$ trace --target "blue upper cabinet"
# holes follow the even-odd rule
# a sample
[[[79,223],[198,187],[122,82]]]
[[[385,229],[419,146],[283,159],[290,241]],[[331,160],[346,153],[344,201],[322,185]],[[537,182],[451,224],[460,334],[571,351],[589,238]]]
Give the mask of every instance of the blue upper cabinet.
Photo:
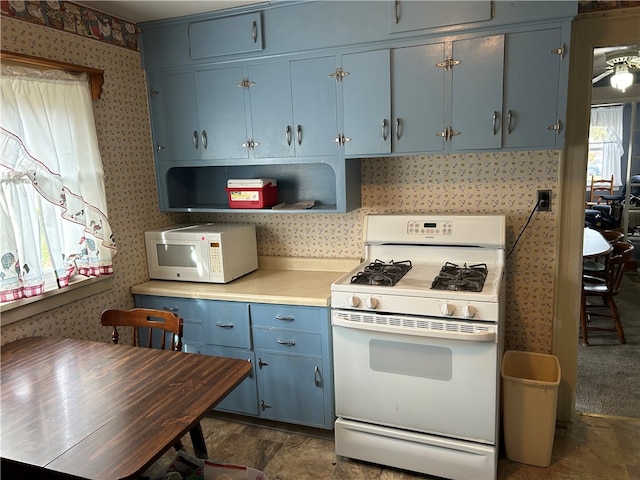
[[[342,55],[342,72],[340,73],[343,90],[344,106],[344,147],[346,155],[373,155],[391,153],[391,133],[390,58],[389,49]]]
[[[270,63],[252,64],[247,67],[248,77],[251,85],[248,89],[251,106],[251,121],[254,146],[252,150],[254,158],[282,158],[337,155],[337,145],[331,140],[337,137],[337,106],[335,82],[329,75],[336,70],[334,56],[316,58]]]
[[[195,89],[195,81],[193,73],[155,74],[149,77],[149,101],[153,130],[153,140],[157,161],[196,160],[202,158],[202,131],[200,127],[196,97],[194,93]]]
[[[502,110],[504,55],[504,34],[453,41],[451,56],[444,60],[443,68],[451,74],[452,84],[451,97],[451,120],[447,131],[442,133],[450,142],[453,150],[491,149],[501,147],[501,129],[500,118]]]
[[[189,24],[188,30],[189,34],[189,52],[191,60],[204,59],[218,56],[260,51],[263,45],[261,16],[260,12],[252,13],[193,22]]]
[[[566,48],[563,44],[561,28],[552,28],[525,32],[511,33],[506,36],[505,57],[505,85],[503,119],[503,147],[523,148],[550,147],[561,146],[564,129],[560,107],[559,94],[564,90],[559,88],[559,83],[561,64],[568,62]]]
[[[337,136],[337,113],[336,84],[330,76],[335,69],[335,56],[323,57],[291,61],[291,74],[296,150],[297,156],[324,156],[337,154],[337,145],[333,141]]]
[[[228,67],[195,72],[196,94],[198,101],[198,114],[203,135],[205,158],[214,159],[246,159],[249,155],[249,149],[247,143],[249,136],[247,132],[242,67]]]
[[[409,153],[436,152],[444,150],[444,138],[435,134],[444,129],[444,116],[445,108],[444,91],[445,69],[436,66],[445,58],[445,43],[435,43],[391,49],[392,87],[392,139],[393,151],[397,153]]]
[[[389,0],[389,29],[390,33],[406,32],[443,27],[453,27],[464,28],[465,24],[490,20],[492,16],[492,2],[488,0],[456,1],[426,1],[404,0]]]

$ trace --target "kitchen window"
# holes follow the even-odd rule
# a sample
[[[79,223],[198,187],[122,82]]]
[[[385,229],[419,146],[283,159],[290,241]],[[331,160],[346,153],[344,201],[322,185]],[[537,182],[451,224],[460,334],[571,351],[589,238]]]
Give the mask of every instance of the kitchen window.
[[[86,74],[74,74],[55,68],[32,68],[6,61],[3,51],[0,102],[3,114],[0,123],[0,268],[0,299],[3,303],[38,297],[52,290],[63,289],[82,281],[113,273],[112,258],[116,250],[107,214],[103,172],[93,115],[92,92]],[[93,70],[91,80],[96,77]]]

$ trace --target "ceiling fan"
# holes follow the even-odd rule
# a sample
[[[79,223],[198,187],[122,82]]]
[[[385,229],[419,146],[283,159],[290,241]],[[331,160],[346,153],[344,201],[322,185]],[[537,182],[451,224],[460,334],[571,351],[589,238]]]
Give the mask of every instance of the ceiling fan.
[[[636,49],[623,49],[606,53],[605,57],[606,67],[605,71],[596,76],[592,79],[592,83],[594,84],[606,77],[613,74],[611,81],[613,87],[623,91],[634,82],[633,70],[640,70],[640,50]]]

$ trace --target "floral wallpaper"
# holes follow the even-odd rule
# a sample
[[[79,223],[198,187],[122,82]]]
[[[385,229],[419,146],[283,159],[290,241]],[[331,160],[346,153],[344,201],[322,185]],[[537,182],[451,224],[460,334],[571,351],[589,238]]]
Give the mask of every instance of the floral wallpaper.
[[[32,335],[52,335],[108,341],[108,333],[99,324],[100,313],[106,308],[129,308],[133,306],[130,287],[148,280],[143,235],[146,229],[188,221],[253,222],[257,226],[259,255],[298,257],[359,257],[362,253],[362,222],[364,214],[421,212],[444,213],[482,213],[505,214],[507,219],[507,248],[511,249],[535,204],[537,189],[552,189],[552,212],[535,214],[507,262],[506,348],[542,352],[551,352],[554,268],[556,255],[557,197],[561,154],[557,150],[410,156],[397,158],[366,159],[362,161],[362,208],[345,214],[277,214],[233,213],[203,215],[159,213],[144,73],[138,52],[108,43],[3,15],[1,24],[3,49],[104,69],[105,82],[101,98],[95,102],[96,121],[105,174],[109,217],[120,250],[114,259],[115,287],[109,291],[9,325],[1,329],[1,343]]]
[[[137,29],[134,24],[105,14],[95,10],[66,1],[57,0],[37,1],[0,0],[0,10],[2,14],[36,24],[49,27],[93,39],[134,50],[138,50]]]

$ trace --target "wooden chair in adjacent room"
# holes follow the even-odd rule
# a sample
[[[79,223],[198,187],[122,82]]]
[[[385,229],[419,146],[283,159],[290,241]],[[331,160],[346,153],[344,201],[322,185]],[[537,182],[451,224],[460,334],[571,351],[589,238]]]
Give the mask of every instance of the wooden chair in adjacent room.
[[[625,335],[614,298],[619,293],[624,274],[630,264],[634,246],[626,242],[617,242],[612,245],[613,249],[605,263],[606,272],[603,278],[598,276],[583,274],[581,319],[582,341],[583,345],[588,346],[588,331],[608,331],[615,332],[622,344],[626,343]],[[613,322],[613,326],[609,327],[590,325],[592,317],[610,317]],[[589,303],[589,299],[598,298],[602,301],[598,303]],[[604,309],[608,309],[608,312],[600,312]]]
[[[101,325],[112,327],[111,337],[114,344],[118,344],[120,333],[117,328],[131,327],[132,331],[132,345],[139,347],[167,349],[181,352],[183,331],[183,319],[176,314],[165,310],[140,308],[135,308],[130,310],[109,309],[104,311],[101,316]],[[203,458],[207,457],[203,433],[199,422],[190,430],[190,434],[196,456]],[[180,442],[174,446],[177,451],[182,448],[182,443]]]
[[[600,203],[601,199],[601,195],[607,195],[612,196],[614,191],[614,176],[612,175],[610,179],[596,179],[592,174],[591,178],[590,189],[590,203]]]

